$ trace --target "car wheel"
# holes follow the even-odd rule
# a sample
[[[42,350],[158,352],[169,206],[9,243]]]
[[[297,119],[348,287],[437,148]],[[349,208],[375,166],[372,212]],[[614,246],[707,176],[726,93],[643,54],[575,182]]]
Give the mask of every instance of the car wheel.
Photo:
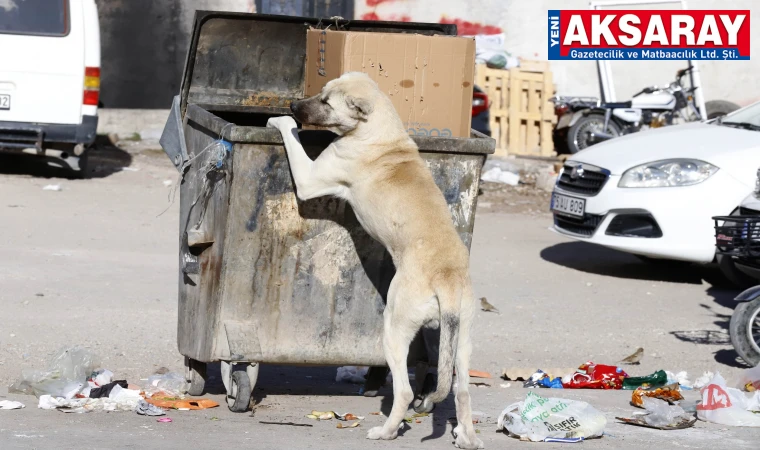
[[[589,147],[594,144],[591,138],[592,133],[601,132],[604,128],[605,116],[597,114],[589,114],[576,122],[568,131],[567,144],[569,152],[574,154]],[[621,135],[621,131],[618,125],[611,120],[608,123],[608,133],[616,137]]]
[[[749,366],[754,367],[760,364],[760,297],[750,302],[744,302],[739,304],[734,311],[730,321],[729,330],[731,341],[736,351],[739,355]]]

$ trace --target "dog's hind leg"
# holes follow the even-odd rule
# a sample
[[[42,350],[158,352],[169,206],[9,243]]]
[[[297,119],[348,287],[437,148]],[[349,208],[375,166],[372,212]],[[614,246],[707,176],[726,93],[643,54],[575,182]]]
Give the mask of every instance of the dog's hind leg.
[[[398,282],[395,278],[389,291],[387,307],[384,312],[383,346],[386,360],[391,370],[393,378],[393,392],[394,396],[392,410],[383,426],[370,429],[367,435],[367,439],[396,439],[399,427],[414,396],[408,376],[407,361],[410,343],[419,329],[419,324],[409,312],[409,304],[398,304],[400,298],[407,294],[401,289],[395,289]]]
[[[471,334],[471,327],[475,311],[474,306],[474,299],[468,288],[462,300],[462,306],[460,312],[460,330],[455,360],[457,384],[455,398],[456,414],[458,423],[453,432],[455,436],[455,446],[463,449],[478,449],[484,447],[482,442],[477,436],[472,421],[471,401],[469,391],[469,366],[472,349]]]

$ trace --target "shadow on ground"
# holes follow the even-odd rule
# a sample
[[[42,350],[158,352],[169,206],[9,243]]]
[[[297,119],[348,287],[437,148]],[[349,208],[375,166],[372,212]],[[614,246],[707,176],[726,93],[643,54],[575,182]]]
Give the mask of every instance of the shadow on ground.
[[[645,261],[633,255],[621,252],[600,246],[582,242],[565,242],[548,247],[541,251],[540,255],[545,261],[583,272],[614,277],[618,278],[680,283],[687,284],[701,284],[703,279],[703,269],[698,266],[677,261],[653,260]]]
[[[13,153],[0,153],[0,174],[22,175],[45,178],[62,178],[75,179],[79,177],[77,173],[64,166],[59,159],[43,157],[36,155]],[[98,136],[93,148],[90,150],[89,163],[87,178],[105,178],[128,167],[132,162],[132,155],[114,145],[104,136]]]
[[[727,314],[717,311],[714,305],[710,304],[701,303],[698,305],[714,318],[714,324],[721,328],[720,330],[707,330],[673,331],[670,334],[682,341],[696,344],[722,346],[731,346],[729,327],[731,318],[731,314]],[[717,287],[714,286],[707,289],[706,293],[713,298],[715,303],[721,306],[733,309],[736,305],[734,299],[740,292],[738,289]],[[742,368],[747,367],[746,363],[739,357],[735,350],[731,347],[718,349],[714,350],[714,358],[717,363],[729,366]]]

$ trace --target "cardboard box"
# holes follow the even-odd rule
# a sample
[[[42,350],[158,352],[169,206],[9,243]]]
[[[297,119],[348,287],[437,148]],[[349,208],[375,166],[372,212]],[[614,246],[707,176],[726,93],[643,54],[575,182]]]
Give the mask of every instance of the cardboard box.
[[[312,29],[307,32],[306,80],[305,91],[306,96],[317,95],[327,82],[347,72],[360,71],[368,74],[390,98],[411,135],[451,137],[470,137],[470,132],[475,60],[475,44],[473,39],[447,36],[429,36],[395,33],[351,32]]]

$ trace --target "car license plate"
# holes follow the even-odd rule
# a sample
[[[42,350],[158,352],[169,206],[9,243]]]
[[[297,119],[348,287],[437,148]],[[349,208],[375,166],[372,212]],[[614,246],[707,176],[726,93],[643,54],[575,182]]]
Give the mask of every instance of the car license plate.
[[[585,210],[585,199],[577,198],[555,193],[553,193],[551,203],[551,209],[552,211],[577,217],[583,217]]]
[[[0,110],[10,110],[10,105],[11,99],[10,95],[6,94],[0,94]]]

